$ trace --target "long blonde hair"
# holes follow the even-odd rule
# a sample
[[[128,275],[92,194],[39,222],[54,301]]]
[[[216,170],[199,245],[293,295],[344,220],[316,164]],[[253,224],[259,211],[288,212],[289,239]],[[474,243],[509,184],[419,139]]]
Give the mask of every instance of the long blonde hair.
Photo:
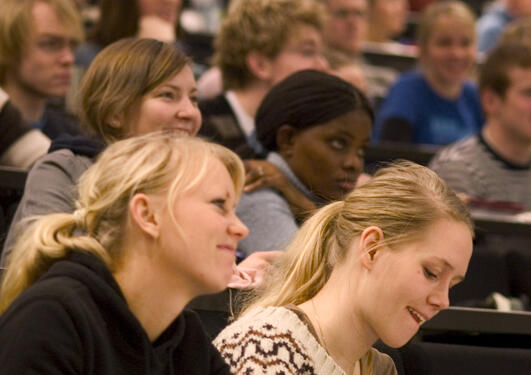
[[[353,239],[359,236],[367,227],[376,226],[383,231],[385,244],[390,247],[416,239],[436,220],[446,218],[465,223],[473,234],[473,224],[465,206],[452,190],[430,169],[408,161],[399,161],[379,170],[368,183],[354,190],[342,201],[333,202],[320,209],[305,222],[289,246],[270,279],[271,283],[263,290],[258,292],[248,300],[243,313],[257,306],[281,306],[289,304],[300,304],[310,299],[326,284],[335,265],[345,259]]]
[[[34,283],[37,278],[49,269],[52,264],[68,255],[73,250],[85,251],[94,254],[104,261],[111,271],[119,264],[121,257],[121,245],[124,225],[128,216],[128,203],[136,193],[157,194],[166,194],[169,207],[173,207],[176,199],[183,193],[200,183],[206,174],[213,160],[220,160],[226,167],[232,179],[237,197],[241,195],[244,179],[244,167],[238,156],[227,148],[192,137],[180,137],[158,132],[139,137],[135,137],[114,143],[101,154],[97,162],[82,175],[78,187],[79,198],[76,204],[77,210],[73,213],[58,213],[31,219],[33,222],[19,238],[9,259],[0,290],[0,312],[4,311],[19,294]]]

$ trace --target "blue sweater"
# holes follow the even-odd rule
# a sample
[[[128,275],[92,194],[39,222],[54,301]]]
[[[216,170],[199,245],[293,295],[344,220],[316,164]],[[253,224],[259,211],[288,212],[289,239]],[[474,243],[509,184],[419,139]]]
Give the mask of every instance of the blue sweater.
[[[463,85],[461,93],[457,99],[451,100],[442,97],[432,89],[420,71],[412,71],[402,75],[395,85],[391,89],[377,114],[373,134],[373,141],[380,141],[385,126],[393,126],[388,119],[398,119],[411,125],[412,134],[411,143],[444,145],[448,144],[478,132],[481,128],[484,121],[478,91],[474,84],[467,82]]]

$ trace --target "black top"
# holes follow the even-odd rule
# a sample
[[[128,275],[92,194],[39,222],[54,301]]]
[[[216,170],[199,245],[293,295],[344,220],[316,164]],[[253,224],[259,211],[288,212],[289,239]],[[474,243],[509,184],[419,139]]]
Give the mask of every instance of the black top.
[[[213,98],[199,101],[199,106],[202,116],[202,125],[199,131],[199,135],[211,141],[222,145],[230,149],[239,155],[242,159],[252,159],[263,158],[263,155],[258,155],[248,143],[247,138],[236,117],[229,103],[223,94]]]
[[[0,374],[92,374],[96,375],[143,374],[230,374],[229,369],[204,332],[198,318],[193,312],[183,311],[153,344],[137,319],[131,312],[117,283],[102,261],[90,254],[74,252],[71,256],[54,264],[39,280],[22,294],[15,301],[0,317]]]

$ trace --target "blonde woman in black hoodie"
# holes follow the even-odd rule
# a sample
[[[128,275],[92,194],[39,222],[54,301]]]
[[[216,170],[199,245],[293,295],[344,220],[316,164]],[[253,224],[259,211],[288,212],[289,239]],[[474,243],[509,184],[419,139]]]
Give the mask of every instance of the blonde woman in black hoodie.
[[[194,296],[222,291],[230,280],[238,241],[247,235],[247,229],[236,216],[234,210],[244,183],[243,163],[231,150],[191,137],[177,137],[166,134],[154,133],[146,136],[130,138],[110,145],[80,178],[75,212],[46,215],[34,221],[17,242],[9,261],[0,292],[0,367],[4,374],[38,374],[230,374],[229,370],[202,329],[196,314],[182,310]]]

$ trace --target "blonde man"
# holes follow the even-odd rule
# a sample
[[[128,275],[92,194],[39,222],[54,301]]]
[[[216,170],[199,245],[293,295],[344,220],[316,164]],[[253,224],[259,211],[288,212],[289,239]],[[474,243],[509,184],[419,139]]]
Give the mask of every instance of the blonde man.
[[[60,111],[47,108],[49,98],[60,98],[65,96],[70,87],[74,60],[73,49],[82,39],[83,33],[81,20],[74,3],[70,0],[1,0],[0,5],[0,84],[9,96],[13,104],[21,113],[24,120],[43,131],[48,137],[53,138],[64,132],[78,134],[77,123]]]
[[[236,0],[231,2],[227,16],[215,41],[215,63],[221,72],[224,93],[199,103],[204,118],[201,134],[234,150],[242,157],[254,157],[263,155],[263,150],[256,141],[254,135],[254,117],[260,102],[274,84],[296,71],[309,68],[318,69],[327,69],[328,65],[322,54],[323,9],[321,4],[312,0]]]

